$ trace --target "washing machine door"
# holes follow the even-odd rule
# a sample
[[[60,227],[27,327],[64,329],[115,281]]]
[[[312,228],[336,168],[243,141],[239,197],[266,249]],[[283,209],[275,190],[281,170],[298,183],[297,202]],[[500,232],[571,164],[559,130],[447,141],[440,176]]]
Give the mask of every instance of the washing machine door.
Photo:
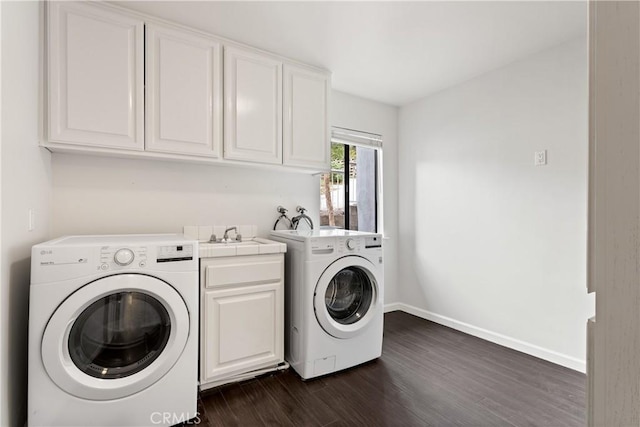
[[[120,274],[99,279],[86,285],[71,295],[59,306],[50,319],[44,331],[41,350],[43,363],[51,379],[63,390],[82,399],[97,400],[111,400],[131,395],[147,388],[164,376],[176,362],[184,350],[189,333],[189,314],[185,302],[176,290],[166,282],[154,277],[138,274]]]
[[[330,265],[323,273],[317,283],[314,298],[314,309],[318,322],[327,333],[337,338],[350,338],[360,333],[368,325],[378,312],[380,304],[379,300],[380,296],[379,285],[381,278],[377,276],[377,270],[374,265],[366,259],[358,256],[348,256],[339,259]]]

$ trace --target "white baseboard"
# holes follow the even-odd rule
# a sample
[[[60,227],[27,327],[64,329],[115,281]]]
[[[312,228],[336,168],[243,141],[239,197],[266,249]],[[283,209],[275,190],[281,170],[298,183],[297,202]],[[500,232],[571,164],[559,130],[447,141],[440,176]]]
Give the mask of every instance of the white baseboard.
[[[384,305],[384,311],[385,313],[395,311],[404,311],[403,308],[404,304],[400,303],[390,303]]]
[[[544,348],[516,339],[478,327],[410,305],[402,303],[385,304],[384,313],[394,311],[402,311],[416,316],[486,340],[524,353],[583,373],[586,373],[586,361],[579,359]]]

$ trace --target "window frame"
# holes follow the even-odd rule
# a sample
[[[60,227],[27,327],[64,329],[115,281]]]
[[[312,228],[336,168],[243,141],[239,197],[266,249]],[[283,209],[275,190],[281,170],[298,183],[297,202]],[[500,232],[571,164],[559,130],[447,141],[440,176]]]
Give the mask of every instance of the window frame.
[[[350,149],[358,146],[370,149],[374,151],[374,214],[375,215],[374,222],[375,225],[373,233],[377,233],[381,227],[380,220],[381,216],[379,210],[381,193],[380,178],[380,169],[381,153],[382,147],[373,145],[350,143],[342,139],[332,137],[330,141],[331,145],[336,144],[342,145],[343,151],[343,168],[342,172],[343,178],[343,194],[345,203],[344,222],[344,227],[340,228],[345,230],[358,231],[358,230],[350,230]],[[328,174],[340,173],[331,169]]]

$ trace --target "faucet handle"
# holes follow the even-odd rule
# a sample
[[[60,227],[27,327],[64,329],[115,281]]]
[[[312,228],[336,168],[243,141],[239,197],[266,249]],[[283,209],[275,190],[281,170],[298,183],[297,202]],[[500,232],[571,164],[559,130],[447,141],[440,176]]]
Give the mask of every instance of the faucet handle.
[[[217,241],[216,235],[214,234],[213,234],[210,236],[209,243],[216,243]]]
[[[236,234],[236,239],[234,239],[238,242],[241,242],[242,241],[242,237],[241,234]]]

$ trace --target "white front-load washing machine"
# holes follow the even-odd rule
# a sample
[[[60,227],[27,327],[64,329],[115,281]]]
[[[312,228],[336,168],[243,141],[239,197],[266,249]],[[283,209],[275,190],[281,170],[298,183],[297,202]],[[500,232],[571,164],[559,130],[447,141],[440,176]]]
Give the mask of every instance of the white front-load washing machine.
[[[383,330],[383,271],[382,238],[379,234],[342,230],[322,230],[297,230],[273,231],[270,238],[287,244],[285,268],[285,329],[285,358],[304,380],[349,368],[380,357],[382,352]]]
[[[28,426],[138,426],[171,425],[197,418],[198,308],[198,243],[179,235],[115,235],[111,236],[70,236],[33,246],[30,295],[29,324]]]

